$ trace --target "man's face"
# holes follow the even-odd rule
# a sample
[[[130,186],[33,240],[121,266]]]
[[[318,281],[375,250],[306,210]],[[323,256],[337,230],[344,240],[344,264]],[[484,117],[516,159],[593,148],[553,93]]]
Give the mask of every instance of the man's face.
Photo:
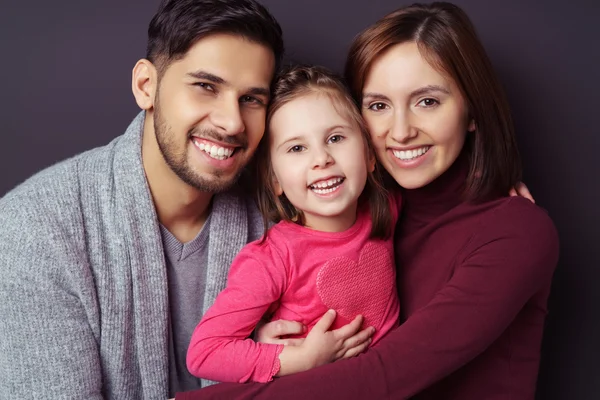
[[[154,128],[159,148],[166,162],[179,178],[189,185],[199,190],[214,193],[224,191],[234,183],[244,167],[249,161],[264,133],[267,104],[269,100],[269,85],[274,73],[275,61],[273,51],[265,46],[237,36],[219,34],[206,37],[194,44],[183,58],[170,63],[159,80],[154,103]]]

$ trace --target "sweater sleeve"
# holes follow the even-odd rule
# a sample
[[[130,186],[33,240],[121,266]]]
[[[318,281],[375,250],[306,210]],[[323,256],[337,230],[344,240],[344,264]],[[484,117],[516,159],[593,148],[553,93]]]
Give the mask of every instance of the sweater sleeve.
[[[102,372],[97,341],[90,324],[84,303],[93,297],[93,278],[84,254],[77,251],[64,225],[42,212],[37,197],[31,196],[32,200],[24,197],[10,201],[0,200],[0,310],[0,392],[3,398],[102,399]]]
[[[277,345],[258,343],[248,337],[266,312],[281,296],[285,289],[286,277],[286,268],[283,261],[272,247],[272,242],[268,240],[264,244],[252,243],[243,248],[234,260],[230,270],[226,287],[217,297],[216,301],[207,312],[193,333],[187,355],[187,365],[190,372],[197,377],[223,382],[269,382],[279,370],[279,353],[283,350],[283,345]]]
[[[480,354],[504,332],[530,298],[550,282],[558,259],[558,237],[554,225],[544,212],[519,200],[511,200],[480,227],[452,277],[431,301],[369,351],[353,359],[334,363],[298,374],[278,379],[268,385],[220,385],[204,390],[195,397],[193,392],[180,395],[177,399],[212,398],[242,399],[247,398],[325,399],[334,398],[356,399],[369,398],[409,398],[456,370]]]

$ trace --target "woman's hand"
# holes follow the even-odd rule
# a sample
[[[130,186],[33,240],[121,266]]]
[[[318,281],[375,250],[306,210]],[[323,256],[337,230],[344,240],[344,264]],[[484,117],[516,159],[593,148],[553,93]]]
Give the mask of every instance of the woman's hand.
[[[526,185],[522,182],[518,182],[514,187],[510,189],[509,194],[511,196],[518,196],[523,197],[529,200],[534,203],[536,202]]]

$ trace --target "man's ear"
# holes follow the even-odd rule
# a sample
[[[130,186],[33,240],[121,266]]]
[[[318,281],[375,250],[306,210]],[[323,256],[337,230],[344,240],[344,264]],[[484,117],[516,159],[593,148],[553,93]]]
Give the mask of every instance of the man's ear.
[[[158,76],[156,68],[149,60],[141,59],[135,65],[132,72],[132,89],[136,102],[141,109],[148,111],[152,109],[154,105],[155,96],[158,82]]]

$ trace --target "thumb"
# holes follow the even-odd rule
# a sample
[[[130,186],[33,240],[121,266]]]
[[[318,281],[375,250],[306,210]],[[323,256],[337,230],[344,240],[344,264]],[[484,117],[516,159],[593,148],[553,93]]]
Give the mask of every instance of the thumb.
[[[335,320],[336,316],[336,314],[335,310],[331,309],[329,309],[314,326],[313,329],[314,331],[315,329],[320,332],[327,332]]]

